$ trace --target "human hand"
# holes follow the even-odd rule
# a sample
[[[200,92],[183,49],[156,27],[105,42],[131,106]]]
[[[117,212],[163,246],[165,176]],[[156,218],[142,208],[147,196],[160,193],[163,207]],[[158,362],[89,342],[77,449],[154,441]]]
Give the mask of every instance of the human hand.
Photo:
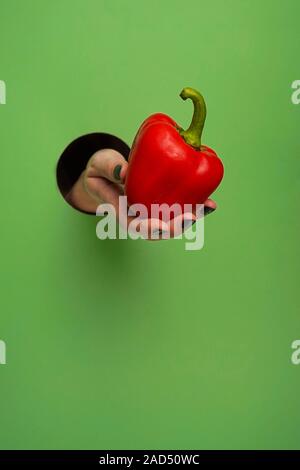
[[[102,203],[113,205],[119,224],[126,230],[134,220],[134,217],[122,214],[119,210],[119,197],[124,195],[124,186],[128,165],[124,157],[118,151],[111,149],[102,149],[93,154],[87,164],[86,168],[70,192],[67,198],[72,205],[82,210],[89,212],[96,212],[98,206]],[[148,219],[143,219],[139,224],[138,230],[144,238],[151,239],[171,238],[179,235],[193,224],[197,219],[197,214],[194,212],[179,215],[167,223],[159,219],[152,218]],[[216,209],[216,204],[213,200],[209,199],[204,203],[204,215],[207,215]]]

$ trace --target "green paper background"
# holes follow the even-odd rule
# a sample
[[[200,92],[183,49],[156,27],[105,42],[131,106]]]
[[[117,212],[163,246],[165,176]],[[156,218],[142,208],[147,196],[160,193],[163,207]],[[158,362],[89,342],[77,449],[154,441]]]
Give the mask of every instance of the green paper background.
[[[7,365],[0,367],[0,448],[52,448],[121,449],[164,448],[300,448],[300,366],[291,365],[291,342],[300,337],[299,298],[299,184],[300,178],[299,137],[300,107],[291,103],[291,83],[299,77],[299,1],[270,0],[149,1],[85,0],[0,0],[0,78],[7,83],[7,105],[0,105],[1,197],[1,278],[0,337],[7,343]],[[218,152],[225,162],[225,180],[214,196],[219,209],[205,220],[205,249],[194,252],[185,251],[183,239],[154,243],[142,241],[100,241],[95,236],[96,219],[72,210],[56,190],[55,164],[66,145],[81,134],[97,131],[111,132],[131,144],[139,123],[152,112],[166,112],[186,128],[191,118],[192,104],[182,102],[178,95],[184,85],[201,89],[209,106],[203,141]]]

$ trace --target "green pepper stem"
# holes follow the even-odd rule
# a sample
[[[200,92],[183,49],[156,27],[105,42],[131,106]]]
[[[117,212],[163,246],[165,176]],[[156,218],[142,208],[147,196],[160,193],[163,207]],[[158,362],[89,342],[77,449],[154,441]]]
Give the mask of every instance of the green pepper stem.
[[[201,137],[206,117],[206,105],[203,96],[199,92],[192,88],[187,87],[182,90],[180,96],[183,100],[190,99],[193,101],[194,109],[193,117],[190,125],[187,130],[180,130],[180,135],[185,139],[186,143],[192,146],[197,149],[201,149]]]

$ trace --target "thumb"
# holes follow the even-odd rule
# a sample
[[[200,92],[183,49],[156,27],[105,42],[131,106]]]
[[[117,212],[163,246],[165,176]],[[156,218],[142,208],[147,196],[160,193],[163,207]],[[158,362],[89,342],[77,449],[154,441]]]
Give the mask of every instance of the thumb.
[[[105,178],[110,181],[116,183],[123,183],[125,178],[126,173],[128,164],[123,155],[115,150],[111,149],[103,149],[96,152],[91,158],[88,163],[86,171],[86,178],[97,178],[101,177]]]

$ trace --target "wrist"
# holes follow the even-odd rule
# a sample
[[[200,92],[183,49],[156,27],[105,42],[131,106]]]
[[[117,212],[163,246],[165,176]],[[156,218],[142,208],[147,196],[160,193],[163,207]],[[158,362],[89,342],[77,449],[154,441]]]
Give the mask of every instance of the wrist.
[[[86,170],[84,170],[69,192],[66,197],[67,202],[75,208],[85,212],[96,213],[96,210],[100,202],[95,199],[88,191],[86,185]]]

